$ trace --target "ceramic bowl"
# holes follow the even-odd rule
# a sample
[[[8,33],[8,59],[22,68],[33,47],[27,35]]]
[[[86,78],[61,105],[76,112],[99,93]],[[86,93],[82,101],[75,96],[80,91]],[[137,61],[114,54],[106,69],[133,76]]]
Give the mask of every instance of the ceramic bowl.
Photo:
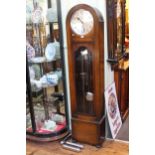
[[[56,123],[54,121],[48,120],[44,122],[44,127],[45,129],[54,130],[56,126]]]
[[[53,84],[54,85],[58,84],[58,79],[59,79],[57,74],[51,73],[53,74],[47,74],[46,77],[49,84]]]

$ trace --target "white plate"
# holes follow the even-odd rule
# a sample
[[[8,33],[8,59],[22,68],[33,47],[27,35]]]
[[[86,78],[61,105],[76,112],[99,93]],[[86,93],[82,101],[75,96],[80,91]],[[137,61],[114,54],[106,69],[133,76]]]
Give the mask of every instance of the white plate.
[[[54,59],[56,54],[56,49],[53,43],[49,43],[46,47],[45,51],[45,55],[46,59],[50,61]]]
[[[49,23],[50,22],[57,22],[58,21],[57,16],[57,14],[56,9],[50,8],[47,10],[46,17]]]
[[[33,63],[40,63],[45,62],[46,58],[44,57],[34,57],[29,60]]]
[[[42,14],[42,8],[41,7],[37,7],[37,8],[33,10],[32,15],[32,19],[33,23],[40,23],[41,22]]]

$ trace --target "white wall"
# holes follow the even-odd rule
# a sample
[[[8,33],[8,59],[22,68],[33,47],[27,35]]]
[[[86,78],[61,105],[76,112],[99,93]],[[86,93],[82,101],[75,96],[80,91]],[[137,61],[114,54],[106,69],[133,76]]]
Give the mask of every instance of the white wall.
[[[129,0],[126,0],[126,9],[129,9]]]
[[[93,7],[96,7],[101,13],[103,17],[104,21],[104,44],[105,66],[105,88],[110,84],[111,84],[114,78],[113,72],[111,72],[111,70],[110,66],[107,62],[107,31],[106,14],[106,0],[61,0],[62,19],[63,29],[64,43],[65,61],[66,67],[65,65],[66,71],[66,77],[68,85],[69,83],[69,79],[68,64],[68,58],[67,47],[66,30],[66,18],[67,14],[71,8],[77,4],[79,4],[83,3],[89,5]],[[70,105],[70,98],[69,85],[68,86],[67,84],[68,89],[68,93],[69,111],[69,118],[71,118]],[[70,121],[72,120],[70,119],[69,119]],[[70,127],[71,129],[71,126]]]

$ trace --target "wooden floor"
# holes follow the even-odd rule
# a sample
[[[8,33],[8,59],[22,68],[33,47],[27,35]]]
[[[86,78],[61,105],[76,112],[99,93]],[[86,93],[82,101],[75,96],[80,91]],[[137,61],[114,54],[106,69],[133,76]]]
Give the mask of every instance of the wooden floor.
[[[85,143],[84,148],[80,153],[78,153],[68,150],[63,149],[59,143],[60,142],[52,142],[40,143],[27,141],[26,148],[26,155],[128,155],[129,153],[129,147],[128,143],[126,143],[110,140],[106,140],[103,144],[101,148],[99,149],[93,146],[87,145]]]

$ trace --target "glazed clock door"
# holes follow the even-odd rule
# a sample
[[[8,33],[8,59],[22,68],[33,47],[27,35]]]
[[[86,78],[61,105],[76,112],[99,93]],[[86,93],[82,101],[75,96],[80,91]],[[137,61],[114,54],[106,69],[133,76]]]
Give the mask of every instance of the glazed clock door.
[[[94,94],[93,91],[93,80],[92,75],[93,77],[92,70],[92,53],[88,49],[84,47],[80,47],[76,52],[75,50],[75,81],[77,81],[75,85],[76,89],[76,97],[77,101],[76,102],[78,103],[77,108],[77,112],[87,114],[94,114],[93,99]]]

